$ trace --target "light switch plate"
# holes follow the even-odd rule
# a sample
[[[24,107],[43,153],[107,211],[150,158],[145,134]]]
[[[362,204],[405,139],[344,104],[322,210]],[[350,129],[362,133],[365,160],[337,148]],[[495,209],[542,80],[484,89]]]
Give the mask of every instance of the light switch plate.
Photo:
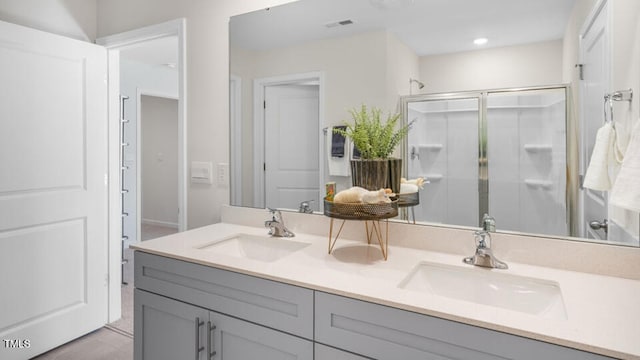
[[[218,163],[217,166],[217,180],[218,186],[224,187],[228,187],[229,185],[229,164],[227,163]]]
[[[199,162],[195,161],[191,163],[191,183],[213,184],[212,169],[212,162]]]

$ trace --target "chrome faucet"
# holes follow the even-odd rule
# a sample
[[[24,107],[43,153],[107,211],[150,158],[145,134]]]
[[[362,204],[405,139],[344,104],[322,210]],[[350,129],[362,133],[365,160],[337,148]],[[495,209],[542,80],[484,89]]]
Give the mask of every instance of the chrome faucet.
[[[474,256],[464,258],[463,262],[467,264],[491,268],[504,269],[508,269],[508,265],[505,263],[497,259],[493,253],[491,247],[491,237],[490,232],[495,231],[495,219],[487,214],[485,214],[483,218],[483,230],[479,230],[474,232],[476,247],[476,251]]]
[[[310,203],[314,201],[315,200],[304,200],[306,201],[302,201],[299,206],[299,212],[302,213],[313,213],[313,211],[310,206]]]
[[[276,209],[268,208],[273,219],[265,221],[265,227],[270,229],[268,234],[275,237],[293,237],[296,235],[286,228],[284,222],[281,211]]]

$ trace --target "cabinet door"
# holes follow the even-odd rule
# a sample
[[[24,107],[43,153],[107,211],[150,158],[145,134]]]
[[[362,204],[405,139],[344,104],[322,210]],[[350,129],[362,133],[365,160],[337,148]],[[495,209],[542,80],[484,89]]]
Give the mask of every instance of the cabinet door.
[[[358,355],[327,346],[317,343],[316,342],[314,351],[315,353],[315,360],[366,360],[371,358],[362,357]]]
[[[313,290],[234,272],[136,251],[135,264],[135,287],[141,289],[238,318],[309,339],[313,339]]]
[[[387,359],[470,360],[485,360],[512,359],[527,360],[550,359],[575,360],[602,360],[610,358],[569,348],[447,320],[354,299],[324,293],[316,291],[315,308],[315,341],[355,353],[381,360]]]
[[[209,318],[209,311],[177,301],[140,290],[135,289],[134,298],[134,360],[153,360],[198,359],[202,360],[206,359],[206,350],[204,345],[206,338],[206,325]]]
[[[215,353],[211,359],[215,360],[244,360],[249,359],[272,360],[294,360],[313,359],[313,343],[307,340],[244,321],[217,313],[210,312],[210,326],[216,327],[208,334],[212,339],[211,353]]]

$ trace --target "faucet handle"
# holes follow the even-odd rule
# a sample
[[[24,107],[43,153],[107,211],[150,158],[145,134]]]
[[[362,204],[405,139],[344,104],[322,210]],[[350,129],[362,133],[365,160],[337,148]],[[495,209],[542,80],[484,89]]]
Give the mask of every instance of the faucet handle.
[[[280,210],[275,208],[267,208],[270,213],[272,216],[272,220],[275,221],[282,223],[284,223],[282,216],[282,214]]]
[[[309,200],[306,200],[301,202],[299,206],[299,212],[302,213],[313,213],[313,211],[310,206],[311,203],[315,201],[312,199]]]
[[[491,238],[490,233],[484,230],[479,230],[474,232],[474,236],[477,249],[478,248],[490,248],[490,240]]]
[[[496,230],[496,223],[495,218],[494,218],[487,213],[485,213],[482,220],[482,227],[484,231],[489,232],[495,232]]]

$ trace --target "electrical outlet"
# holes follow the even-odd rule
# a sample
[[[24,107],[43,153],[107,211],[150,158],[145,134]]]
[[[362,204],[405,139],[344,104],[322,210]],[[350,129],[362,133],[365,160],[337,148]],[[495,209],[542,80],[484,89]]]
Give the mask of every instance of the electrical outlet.
[[[217,166],[217,180],[218,186],[224,187],[229,186],[229,164],[227,163],[218,163]]]

